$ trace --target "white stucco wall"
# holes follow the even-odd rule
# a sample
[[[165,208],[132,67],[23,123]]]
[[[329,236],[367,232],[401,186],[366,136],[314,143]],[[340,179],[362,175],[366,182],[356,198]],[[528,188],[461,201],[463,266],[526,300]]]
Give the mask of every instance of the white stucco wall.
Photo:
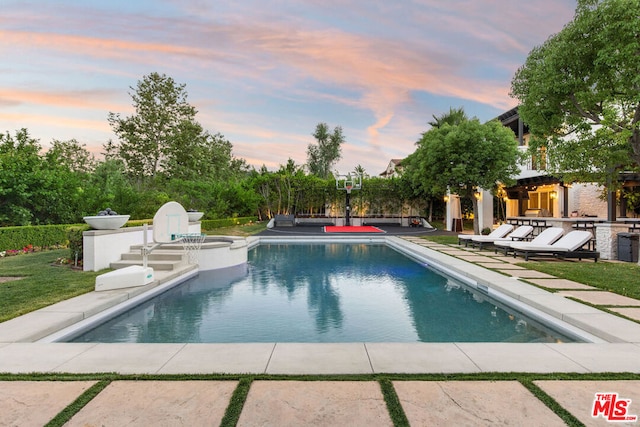
[[[91,230],[83,232],[83,271],[99,271],[106,268],[109,268],[111,263],[120,260],[122,254],[129,251],[131,246],[144,244],[144,234],[143,227],[130,227],[113,230]],[[189,233],[198,233],[201,231],[200,222],[189,223]],[[148,244],[153,244],[153,227],[149,226],[147,232],[147,240]]]

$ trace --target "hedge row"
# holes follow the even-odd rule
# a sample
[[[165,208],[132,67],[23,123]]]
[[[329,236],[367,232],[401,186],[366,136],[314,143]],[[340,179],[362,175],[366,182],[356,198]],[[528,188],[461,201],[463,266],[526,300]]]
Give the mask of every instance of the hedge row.
[[[73,228],[83,227],[80,225],[66,225],[21,226],[9,227],[4,227],[0,228],[0,251],[13,250],[19,250],[31,245],[34,247],[40,247],[45,248],[57,246],[67,246],[69,238],[68,231]]]
[[[0,251],[13,250],[19,250],[31,245],[35,247],[73,246],[72,250],[74,253],[82,250],[82,232],[89,229],[88,225],[84,224],[71,225],[59,225],[29,226],[4,227],[0,228]],[[237,218],[232,218],[213,220],[205,220],[201,221],[201,229],[205,231],[223,227],[242,225],[257,221],[258,217],[239,217]],[[153,220],[136,220],[128,221],[124,226],[128,227],[141,226],[145,223],[151,225]]]
[[[254,222],[258,220],[258,217],[253,216],[251,217],[242,217],[230,218],[211,220],[201,220],[201,230],[203,231],[212,230],[218,228],[234,226],[238,225],[242,225]],[[145,224],[152,225],[154,221],[151,219],[145,219],[141,220],[131,220],[126,223],[123,227],[134,227],[141,226]]]
[[[207,231],[212,230],[218,228],[249,224],[258,220],[258,217],[252,216],[254,217],[241,217],[231,218],[212,220],[201,220],[201,231]]]

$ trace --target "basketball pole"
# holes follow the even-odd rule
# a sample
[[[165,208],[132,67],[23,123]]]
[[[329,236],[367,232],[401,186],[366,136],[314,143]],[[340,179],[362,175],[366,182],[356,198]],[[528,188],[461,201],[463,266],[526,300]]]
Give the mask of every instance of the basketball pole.
[[[345,222],[345,226],[350,226],[350,195],[351,189],[347,187],[346,195],[346,199],[345,203],[346,207]]]

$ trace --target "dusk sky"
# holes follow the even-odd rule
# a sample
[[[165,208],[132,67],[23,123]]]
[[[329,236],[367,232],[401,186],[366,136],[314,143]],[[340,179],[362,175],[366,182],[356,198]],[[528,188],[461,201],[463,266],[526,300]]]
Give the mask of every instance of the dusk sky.
[[[305,164],[307,146],[315,141],[311,135],[319,122],[342,126],[346,139],[337,168],[343,174],[361,164],[370,175],[379,175],[392,158],[402,158],[414,152],[416,143],[434,116],[462,106],[468,114],[486,122],[518,104],[509,95],[511,80],[517,68],[523,64],[529,52],[572,19],[577,0],[321,0],[294,1],[282,0],[209,1],[205,0],[58,0],[54,1],[0,0],[0,133],[25,128],[46,148],[52,140],[76,139],[97,155],[109,139],[117,140],[108,123],[108,112],[132,115],[131,87],[151,72],[164,73],[186,87],[189,102],[199,110],[196,119],[211,133],[221,132],[233,145],[233,153],[257,168],[264,164],[272,171],[291,158],[298,164]]]

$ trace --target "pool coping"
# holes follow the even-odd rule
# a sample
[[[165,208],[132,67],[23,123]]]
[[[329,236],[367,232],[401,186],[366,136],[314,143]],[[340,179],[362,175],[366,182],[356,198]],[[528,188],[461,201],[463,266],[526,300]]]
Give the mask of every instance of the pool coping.
[[[640,324],[601,311],[499,273],[395,236],[254,236],[247,239],[250,248],[260,243],[287,242],[326,242],[385,243],[432,267],[440,265],[492,296],[499,291],[513,299],[530,305],[550,316],[600,336],[600,342],[563,344],[555,343],[340,343],[332,344],[298,343],[196,344],[120,344],[35,342],[58,329],[77,323],[107,309],[124,300],[137,297],[144,290],[114,291],[86,294],[0,324],[0,372],[15,373],[48,372],[88,373],[111,372],[126,374],[197,374],[201,373],[306,374],[435,373],[510,372],[548,373],[553,372],[640,372]],[[184,275],[163,281],[184,280]]]

